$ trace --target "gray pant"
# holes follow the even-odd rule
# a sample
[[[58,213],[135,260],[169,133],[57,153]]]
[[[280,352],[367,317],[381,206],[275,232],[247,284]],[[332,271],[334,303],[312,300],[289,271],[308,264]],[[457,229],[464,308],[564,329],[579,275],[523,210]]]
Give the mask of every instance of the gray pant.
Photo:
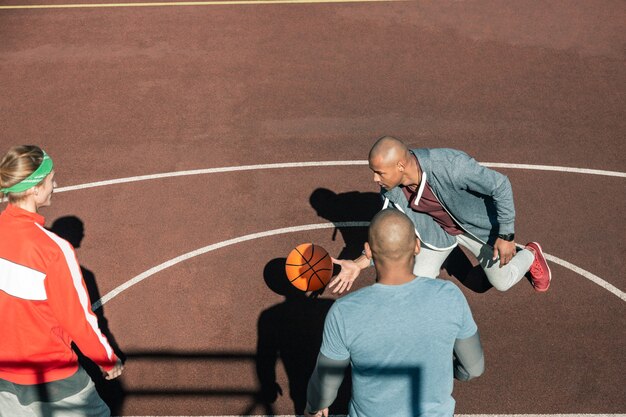
[[[76,375],[60,382],[56,381],[41,385],[39,390],[36,386],[11,387],[5,380],[0,388],[0,417],[110,417],[110,411],[108,407],[98,394],[92,381],[81,367]],[[40,389],[47,390],[51,401],[39,401],[34,397]],[[65,396],[61,392],[78,383],[85,388],[74,390],[72,394]]]
[[[500,267],[499,259],[493,262],[493,247],[483,243],[467,233],[456,236],[457,243],[466,248],[476,257],[485,272],[488,279],[492,286],[500,291],[506,291],[522,279],[524,275],[529,269],[534,259],[533,253],[525,249],[518,251],[512,259],[507,265]],[[420,252],[415,258],[415,264],[413,272],[415,275],[434,278],[439,276],[440,270],[442,265],[454,248],[442,251],[437,251],[429,249],[422,245]]]

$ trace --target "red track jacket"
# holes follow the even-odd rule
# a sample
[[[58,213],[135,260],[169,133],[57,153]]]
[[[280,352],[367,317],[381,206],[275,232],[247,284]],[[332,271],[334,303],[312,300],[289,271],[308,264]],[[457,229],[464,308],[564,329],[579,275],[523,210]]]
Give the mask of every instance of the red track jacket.
[[[77,357],[69,345],[73,340],[84,354],[106,370],[111,370],[117,359],[106,338],[99,329],[74,251],[69,243],[43,227],[44,219],[41,215],[29,212],[10,204],[0,215],[0,378],[19,384],[35,384],[63,379],[75,373],[78,368]]]

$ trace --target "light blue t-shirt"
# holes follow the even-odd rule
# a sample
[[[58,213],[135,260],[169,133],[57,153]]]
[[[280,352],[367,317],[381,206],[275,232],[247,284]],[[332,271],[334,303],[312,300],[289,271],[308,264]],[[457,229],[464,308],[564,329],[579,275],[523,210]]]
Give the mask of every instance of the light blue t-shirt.
[[[377,283],[341,298],[334,303],[326,318],[321,353],[330,359],[343,360],[350,358],[352,369],[352,397],[349,408],[349,417],[378,417],[453,416],[455,403],[452,397],[453,381],[453,347],[456,339],[464,339],[475,335],[477,328],[467,302],[459,288],[449,281],[418,277],[410,282],[396,287]]]

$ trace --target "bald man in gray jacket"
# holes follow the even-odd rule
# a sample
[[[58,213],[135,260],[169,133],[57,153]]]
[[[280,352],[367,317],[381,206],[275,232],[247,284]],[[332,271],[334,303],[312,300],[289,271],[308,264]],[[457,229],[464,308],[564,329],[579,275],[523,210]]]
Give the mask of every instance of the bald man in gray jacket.
[[[416,256],[414,275],[434,278],[438,276],[443,263],[457,245],[463,246],[475,255],[491,284],[500,291],[506,291],[518,282],[528,273],[535,290],[539,292],[547,291],[551,281],[551,273],[541,247],[537,242],[531,242],[518,252],[514,239],[515,233],[515,213],[512,188],[509,179],[502,174],[481,165],[465,153],[454,149],[409,149],[402,141],[386,135],[375,142],[369,154],[369,166],[373,173],[373,179],[380,186],[385,208],[390,207],[405,213],[411,220],[423,250]],[[355,260],[332,260],[341,267],[341,272],[328,286],[338,293],[349,290],[362,269],[370,266],[370,260],[363,255]]]

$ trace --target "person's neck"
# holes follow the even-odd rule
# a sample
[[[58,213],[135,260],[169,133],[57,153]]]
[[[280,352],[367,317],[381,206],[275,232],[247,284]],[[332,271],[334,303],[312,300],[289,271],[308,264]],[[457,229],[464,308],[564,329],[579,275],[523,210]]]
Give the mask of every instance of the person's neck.
[[[12,203],[15,206],[32,213],[38,213],[38,211],[37,206],[35,202],[28,198],[25,198]]]
[[[406,176],[408,184],[405,186],[414,191],[418,188],[421,182],[422,178],[422,173],[420,167],[419,167],[415,157],[411,153],[411,156],[408,162],[406,170]]]
[[[374,262],[377,276],[377,282],[386,285],[402,285],[412,281],[416,277],[412,272],[412,267],[403,263],[402,265],[398,264],[380,265],[380,262]]]

